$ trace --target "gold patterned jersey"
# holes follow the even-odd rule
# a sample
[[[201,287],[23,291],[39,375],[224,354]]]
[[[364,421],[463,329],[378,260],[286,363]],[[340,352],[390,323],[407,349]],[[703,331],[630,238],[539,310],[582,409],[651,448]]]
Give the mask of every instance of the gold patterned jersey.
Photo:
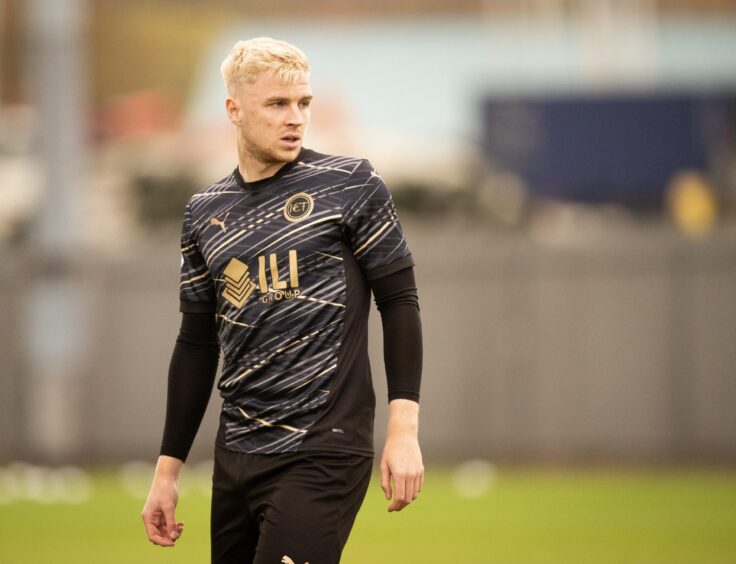
[[[369,281],[414,265],[386,185],[367,160],[322,154],[303,148],[297,158],[283,167],[272,177],[248,184],[235,168],[232,174],[193,195],[186,206],[182,232],[182,259],[180,288],[181,312],[215,313],[223,364],[218,386],[223,402],[217,443],[237,452],[270,453],[315,450],[333,450],[371,455],[375,401],[367,352],[367,325],[370,296]]]

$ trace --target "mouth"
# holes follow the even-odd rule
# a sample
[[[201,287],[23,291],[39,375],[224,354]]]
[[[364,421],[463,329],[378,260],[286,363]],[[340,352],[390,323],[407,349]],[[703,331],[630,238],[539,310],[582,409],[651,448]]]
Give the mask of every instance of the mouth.
[[[289,146],[293,147],[298,146],[301,140],[301,136],[294,134],[290,134],[284,136],[279,139]]]

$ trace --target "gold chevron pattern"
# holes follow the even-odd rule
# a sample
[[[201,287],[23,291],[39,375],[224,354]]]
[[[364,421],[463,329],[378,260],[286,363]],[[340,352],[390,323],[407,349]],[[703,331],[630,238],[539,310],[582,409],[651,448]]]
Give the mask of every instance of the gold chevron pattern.
[[[241,308],[248,299],[256,287],[256,285],[250,276],[247,265],[235,258],[232,258],[223,272],[226,284],[226,288],[221,295],[236,307]]]

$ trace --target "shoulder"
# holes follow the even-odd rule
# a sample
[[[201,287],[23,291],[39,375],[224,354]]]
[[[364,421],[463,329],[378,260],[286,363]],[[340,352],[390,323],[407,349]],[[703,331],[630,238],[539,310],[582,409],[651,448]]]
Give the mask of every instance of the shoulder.
[[[372,168],[369,162],[365,159],[349,156],[326,154],[305,148],[300,155],[299,160],[294,169],[303,171],[308,170],[314,172],[318,171],[330,176],[341,177],[350,177],[360,173],[370,167]]]
[[[190,196],[187,202],[186,208],[188,212],[193,212],[197,209],[210,207],[215,202],[219,203],[224,198],[240,192],[235,175],[234,170],[230,174],[202,188]]]
[[[196,232],[201,225],[209,221],[213,213],[230,201],[230,199],[240,191],[233,171],[226,176],[202,188],[190,196],[187,201],[184,212],[184,229]]]
[[[206,198],[229,194],[236,188],[238,187],[234,171],[234,170],[226,176],[200,189],[191,196],[189,200],[191,202],[201,198]]]

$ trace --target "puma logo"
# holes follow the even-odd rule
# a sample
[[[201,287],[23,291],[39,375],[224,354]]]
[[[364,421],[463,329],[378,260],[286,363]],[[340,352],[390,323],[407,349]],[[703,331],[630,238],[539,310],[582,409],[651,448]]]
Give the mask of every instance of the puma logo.
[[[284,555],[281,560],[281,564],[295,564],[295,563],[289,556],[285,555]],[[305,562],[304,564],[309,564],[309,562]]]
[[[225,224],[225,222],[229,214],[229,212],[227,212],[225,216],[222,220],[218,220],[216,217],[212,217],[210,221],[210,225],[216,225],[221,227],[224,233],[228,232],[227,231]]]

